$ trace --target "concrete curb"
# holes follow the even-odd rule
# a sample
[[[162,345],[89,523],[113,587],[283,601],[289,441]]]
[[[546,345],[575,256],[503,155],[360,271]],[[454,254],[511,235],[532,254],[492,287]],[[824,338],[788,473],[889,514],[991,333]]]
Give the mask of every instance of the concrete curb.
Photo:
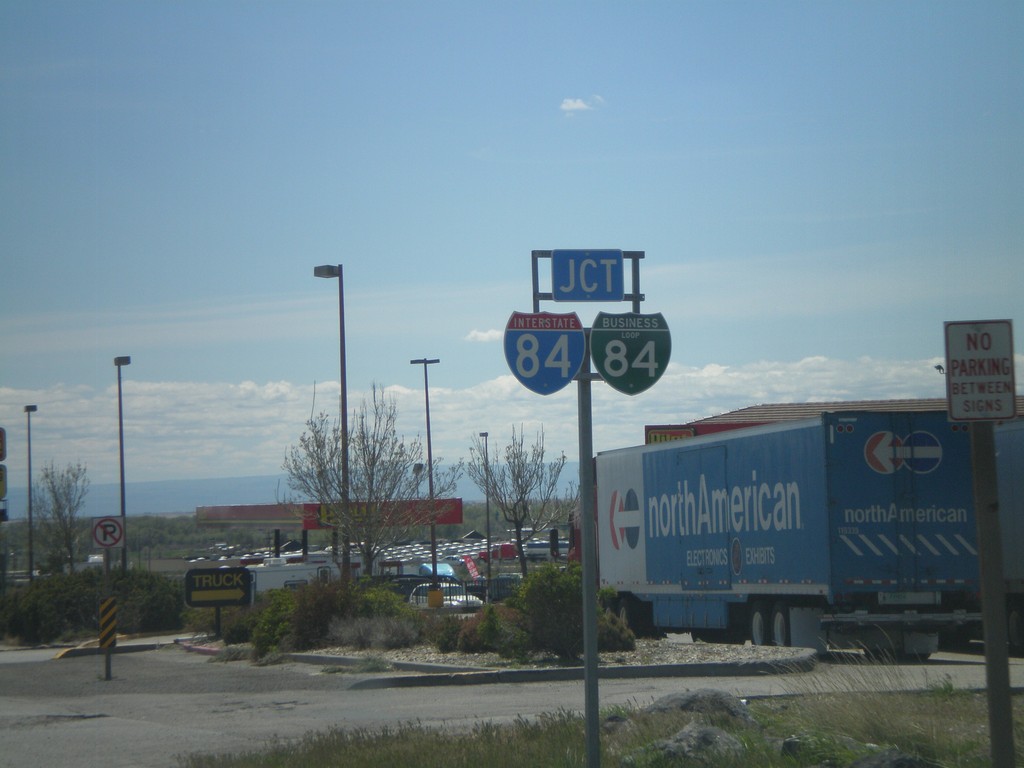
[[[447,667],[443,665],[395,662],[393,668],[420,674],[396,675],[381,675],[354,682],[351,689],[362,689],[478,685],[584,680],[583,667],[569,667],[538,669],[492,669]],[[598,668],[598,677],[604,679],[634,679],[641,678],[761,676],[811,671],[817,664],[817,654],[812,650],[808,650],[793,659],[785,662],[733,662],[689,664],[626,666],[604,666]],[[354,666],[362,660],[350,657],[335,657],[311,654],[288,654],[290,660],[302,663]]]
[[[63,649],[55,655],[54,659],[72,658],[86,656],[100,655],[104,654],[106,650],[97,646],[90,646],[86,645]],[[110,649],[110,652],[115,654],[139,652],[143,651],[156,650],[167,644],[155,643],[150,643],[136,644],[130,644],[118,645]]]

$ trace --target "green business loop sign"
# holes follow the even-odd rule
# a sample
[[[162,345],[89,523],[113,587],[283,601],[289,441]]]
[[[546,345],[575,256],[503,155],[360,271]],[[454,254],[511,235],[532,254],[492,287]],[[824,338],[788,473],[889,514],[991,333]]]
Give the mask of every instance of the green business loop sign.
[[[609,386],[618,391],[628,395],[639,394],[654,385],[663,374],[671,356],[671,335],[667,324],[662,313],[648,314],[633,313],[615,314],[600,312],[595,319],[591,332],[591,356],[595,367]]]

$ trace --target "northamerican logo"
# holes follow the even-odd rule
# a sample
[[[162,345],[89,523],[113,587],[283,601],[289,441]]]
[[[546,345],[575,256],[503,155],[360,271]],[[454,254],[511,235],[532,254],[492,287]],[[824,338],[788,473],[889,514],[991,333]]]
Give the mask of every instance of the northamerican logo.
[[[942,459],[942,445],[932,433],[917,430],[902,438],[889,431],[879,431],[869,437],[864,445],[864,457],[869,467],[876,472],[882,474],[891,474],[903,468],[918,474],[926,474],[938,467]]]
[[[638,546],[642,520],[642,514],[637,494],[632,488],[622,494],[618,491],[612,492],[609,504],[609,522],[611,530],[611,543],[616,550],[621,549],[623,544],[627,545],[630,549],[634,549]]]

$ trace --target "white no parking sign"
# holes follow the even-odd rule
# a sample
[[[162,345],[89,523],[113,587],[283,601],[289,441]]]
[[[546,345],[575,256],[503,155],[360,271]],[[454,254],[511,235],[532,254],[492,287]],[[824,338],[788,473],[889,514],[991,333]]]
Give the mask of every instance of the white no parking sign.
[[[92,538],[96,546],[103,548],[111,548],[123,545],[124,535],[124,526],[120,517],[107,516],[92,519]]]
[[[1015,380],[1012,329],[1012,323],[1008,320],[945,322],[947,395],[950,419],[961,421],[1011,420],[1015,415]]]

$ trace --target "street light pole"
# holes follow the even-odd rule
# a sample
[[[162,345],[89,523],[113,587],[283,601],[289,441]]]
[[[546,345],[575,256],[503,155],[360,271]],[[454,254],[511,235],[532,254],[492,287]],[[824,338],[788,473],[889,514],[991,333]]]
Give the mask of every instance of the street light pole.
[[[28,570],[30,583],[33,579],[34,562],[33,555],[33,527],[32,516],[33,512],[32,499],[32,465],[31,442],[31,414],[38,410],[37,405],[24,405],[24,412],[26,413],[27,429],[27,451],[28,473],[27,509],[28,529]]]
[[[314,268],[314,276],[321,278],[338,278],[340,385],[339,405],[342,442],[341,470],[342,476],[342,493],[340,523],[345,524],[342,560],[342,573],[346,579],[350,574],[349,538],[347,528],[349,517],[350,491],[349,486],[349,450],[348,427],[346,344],[344,298],[343,265],[322,265]],[[333,551],[336,560],[337,550],[338,525],[334,525]]]
[[[432,590],[439,590],[437,567],[437,554],[434,497],[433,470],[429,401],[428,365],[440,363],[440,359],[432,359],[422,358],[410,360],[410,364],[423,366],[426,419],[427,461],[430,524],[431,546]]]
[[[131,356],[120,356],[114,358],[114,364],[117,370],[118,400],[119,446],[120,482],[120,513],[122,528],[121,555],[121,562],[122,574],[127,573],[127,538],[125,484],[125,473],[123,427],[122,384],[122,367],[131,363]]]
[[[490,602],[491,592],[491,564],[492,560],[491,539],[490,504],[490,485],[491,481],[489,460],[488,443],[489,432],[482,432],[478,435],[484,439],[485,487],[486,546],[487,555],[486,566],[486,587],[485,592],[486,602]]]

